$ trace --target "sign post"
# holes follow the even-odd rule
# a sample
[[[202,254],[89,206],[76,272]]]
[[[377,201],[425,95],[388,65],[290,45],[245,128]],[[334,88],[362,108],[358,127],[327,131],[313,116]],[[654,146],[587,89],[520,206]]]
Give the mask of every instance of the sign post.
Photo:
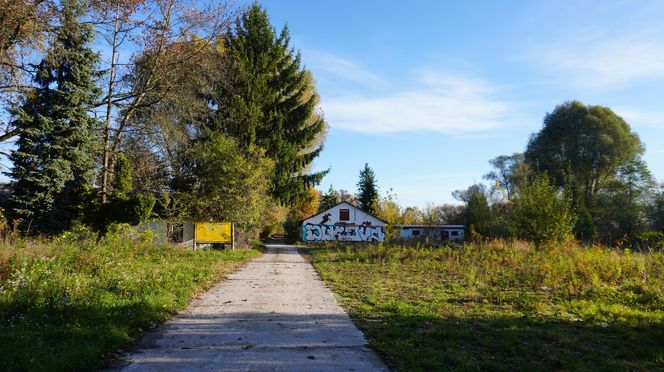
[[[232,223],[231,228],[231,237],[232,243],[231,241],[232,247],[233,252],[235,249],[235,227],[234,223]]]

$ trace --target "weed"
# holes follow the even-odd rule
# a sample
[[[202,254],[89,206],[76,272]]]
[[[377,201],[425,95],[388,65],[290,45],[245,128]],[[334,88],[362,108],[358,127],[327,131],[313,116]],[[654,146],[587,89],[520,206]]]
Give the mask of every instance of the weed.
[[[259,254],[256,250],[196,252],[183,248],[154,246],[149,237],[123,227],[116,227],[101,241],[81,231],[67,233],[49,241],[21,241],[12,246],[0,246],[0,360],[0,370],[78,370],[95,368],[136,340],[143,330],[153,327],[184,307],[193,296],[245,261]]]
[[[481,244],[438,248],[398,246],[329,244],[311,251],[314,264],[321,276],[338,295],[351,316],[368,337],[370,345],[382,354],[393,368],[400,370],[529,370],[664,369],[664,253],[643,254],[610,249],[600,246],[581,247],[573,242],[565,242],[538,249],[524,242],[494,241]]]

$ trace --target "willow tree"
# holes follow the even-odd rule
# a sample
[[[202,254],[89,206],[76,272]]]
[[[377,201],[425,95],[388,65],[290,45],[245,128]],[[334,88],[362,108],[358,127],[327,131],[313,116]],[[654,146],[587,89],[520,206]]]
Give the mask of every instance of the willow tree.
[[[591,204],[597,193],[613,179],[620,167],[637,158],[644,150],[638,135],[631,131],[629,124],[607,107],[585,105],[577,101],[571,101],[558,106],[545,117],[543,129],[531,138],[525,154],[526,161],[534,170],[547,172],[558,187],[573,185],[578,197],[582,198],[587,205]]]
[[[576,228],[576,235],[584,239],[594,239],[596,231],[596,213],[595,208],[599,193],[603,190],[616,178],[618,170],[623,166],[636,159],[644,150],[638,135],[632,131],[628,123],[607,107],[585,105],[577,101],[571,101],[558,106],[550,113],[545,116],[544,125],[541,131],[531,137],[525,153],[525,159],[531,169],[540,172],[547,172],[557,187],[567,187],[572,193],[574,208],[578,216]]]
[[[309,187],[319,184],[326,172],[310,172],[312,161],[321,153],[323,139],[327,126],[318,109],[319,96],[316,91],[311,73],[302,67],[300,54],[291,49],[289,32],[285,26],[278,35],[271,25],[267,13],[259,5],[255,4],[236,21],[235,29],[227,35],[225,42],[226,58],[230,59],[235,73],[233,81],[226,81],[219,85],[215,103],[220,107],[208,128],[234,137],[243,148],[257,146],[265,149],[266,155],[276,163],[271,177],[270,194],[284,204],[291,205],[302,198],[307,198]]]

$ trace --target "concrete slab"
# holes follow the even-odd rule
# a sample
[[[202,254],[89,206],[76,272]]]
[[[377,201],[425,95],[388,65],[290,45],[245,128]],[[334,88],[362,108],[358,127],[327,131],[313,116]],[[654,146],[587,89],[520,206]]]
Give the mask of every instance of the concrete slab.
[[[386,371],[386,367],[378,356],[366,346],[364,335],[356,328],[310,264],[300,256],[295,247],[286,245],[268,245],[268,251],[192,302],[187,309],[144,338],[138,351],[126,354],[113,370],[140,371],[226,370],[231,371]]]

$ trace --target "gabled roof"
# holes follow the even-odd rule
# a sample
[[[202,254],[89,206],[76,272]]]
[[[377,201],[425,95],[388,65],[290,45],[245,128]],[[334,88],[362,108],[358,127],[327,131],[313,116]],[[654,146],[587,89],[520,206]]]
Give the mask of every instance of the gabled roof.
[[[387,222],[364,210],[345,201],[341,201],[343,202],[338,203],[331,207],[325,210],[311,216],[305,218],[299,221],[301,223],[306,220],[312,218],[325,214],[325,213],[334,208],[343,204],[344,204],[350,207],[358,210],[386,224],[387,224]]]

